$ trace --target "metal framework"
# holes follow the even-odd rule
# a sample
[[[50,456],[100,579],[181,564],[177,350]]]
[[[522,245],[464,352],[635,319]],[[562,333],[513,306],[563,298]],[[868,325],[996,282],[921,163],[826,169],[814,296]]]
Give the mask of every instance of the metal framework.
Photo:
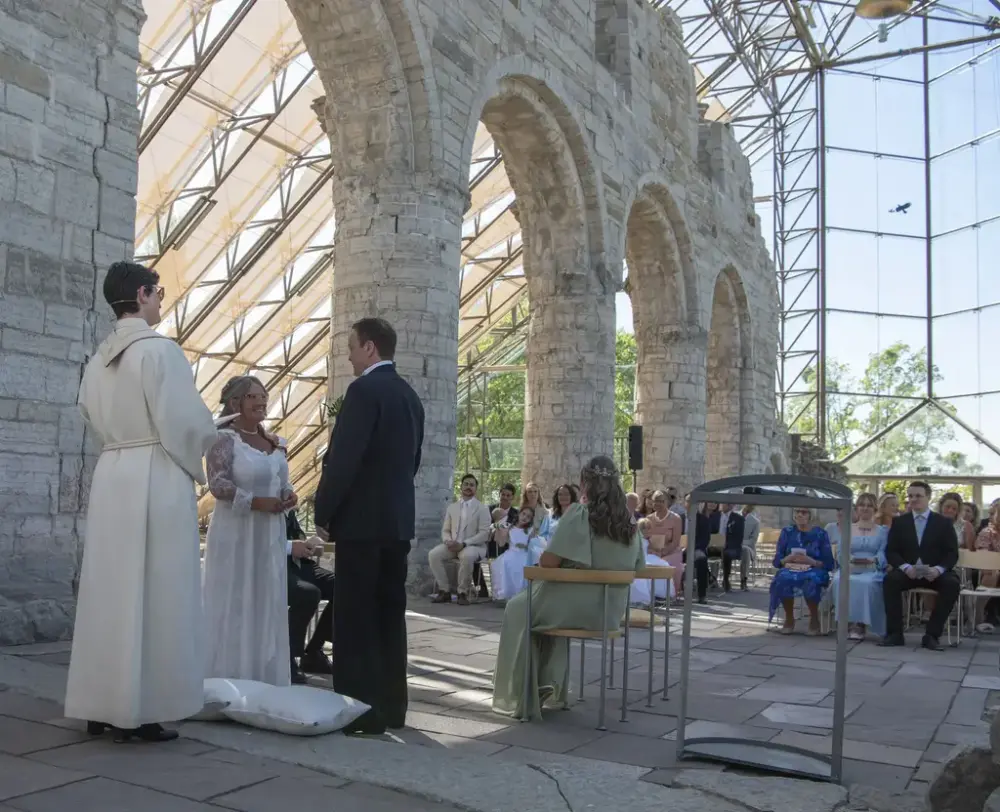
[[[954,392],[938,391],[942,318],[947,315],[935,308],[936,281],[935,242],[944,232],[937,224],[941,205],[934,195],[933,167],[946,153],[932,144],[936,113],[932,98],[936,81],[990,60],[995,64],[1000,43],[1000,3],[996,0],[966,0],[953,6],[934,0],[915,1],[905,14],[881,21],[857,17],[854,3],[826,0],[651,0],[655,7],[671,7],[681,18],[686,45],[697,72],[697,90],[708,117],[728,122],[752,164],[760,214],[770,213],[781,315],[776,392],[780,417],[788,428],[828,445],[831,402],[853,398],[856,403],[894,397],[892,391],[852,391],[833,380],[827,363],[850,360],[835,356],[848,315],[866,314],[875,320],[907,318],[921,325],[926,353],[926,385],[911,397],[912,407],[851,447],[842,460],[850,464],[927,409],[938,410],[988,457],[987,466],[1000,470],[1000,430],[974,426],[948,398]],[[876,307],[848,308],[833,302],[832,287],[844,285],[845,274],[836,272],[844,256],[834,255],[829,244],[850,233],[878,240],[902,237],[922,243],[919,313],[882,299]],[[873,162],[904,160],[923,170],[919,199],[913,203],[919,229],[894,235],[890,223],[870,222],[847,228],[830,215],[831,194],[843,198],[850,179],[829,167],[843,154]],[[878,110],[853,110],[829,99],[829,85],[843,77],[859,77],[888,87],[905,83],[920,92],[906,94],[922,137],[919,150],[898,156],[888,143],[854,149],[828,140],[829,127],[848,118],[858,129],[879,126],[868,118]],[[1000,313],[1000,296],[968,303],[966,307],[994,320]],[[1000,138],[1000,122],[994,130],[986,125],[961,147],[973,147]],[[996,394],[1000,383],[983,382],[965,396],[979,399]],[[1000,217],[1000,211],[989,211],[961,227],[978,230]],[[946,69],[936,69],[943,54],[952,55]],[[984,172],[995,176],[1000,164],[996,159]],[[971,99],[960,113],[974,116]]]
[[[310,105],[324,91],[283,0],[169,0],[148,5],[137,80],[141,123],[136,255],[156,268],[168,292],[163,330],[183,345],[205,400],[215,404],[226,377],[251,372],[263,378],[271,394],[270,425],[289,439],[293,479],[304,494],[314,484],[326,437],[325,384],[328,366],[334,231],[329,148]],[[887,22],[882,33],[854,17],[851,4],[822,0],[806,6],[796,0],[648,0],[679,13],[708,116],[729,121],[754,167],[761,209],[773,208],[773,243],[782,308],[778,398],[786,422],[824,438],[827,394],[823,375],[829,308],[825,300],[827,235],[824,133],[829,115],[823,96],[826,78],[838,70],[865,71],[895,52],[896,31],[925,26],[925,39],[901,49],[911,55],[976,45],[978,57],[998,43],[992,0],[971,0],[964,11],[929,2],[917,3],[907,15]],[[474,378],[517,361],[524,347],[528,315],[521,242],[513,197],[498,149],[482,126],[473,147],[469,211],[463,228],[459,341],[459,399],[463,404],[478,385]],[[923,402],[928,409],[939,403],[930,379]],[[957,34],[949,39],[937,29],[948,20]]]

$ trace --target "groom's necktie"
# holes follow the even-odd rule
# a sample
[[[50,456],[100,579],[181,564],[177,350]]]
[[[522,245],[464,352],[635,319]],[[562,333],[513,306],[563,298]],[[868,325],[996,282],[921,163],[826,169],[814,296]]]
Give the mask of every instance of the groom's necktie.
[[[920,514],[915,517],[916,531],[918,539],[918,544],[922,544],[922,541],[926,526],[926,515]]]

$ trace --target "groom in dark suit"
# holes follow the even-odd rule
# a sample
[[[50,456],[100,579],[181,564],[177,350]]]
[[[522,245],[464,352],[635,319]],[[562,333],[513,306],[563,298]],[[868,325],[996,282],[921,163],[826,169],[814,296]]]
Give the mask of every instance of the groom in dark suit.
[[[891,569],[883,580],[883,592],[887,623],[887,634],[880,646],[905,646],[903,631],[903,601],[905,592],[913,588],[931,589],[938,594],[922,640],[923,647],[932,650],[942,650],[939,639],[961,590],[960,580],[953,570],[958,561],[959,551],[957,536],[951,521],[929,509],[930,487],[926,482],[914,481],[908,486],[907,497],[910,511],[895,518],[889,530],[885,557]]]
[[[424,409],[415,391],[397,374],[393,361],[397,340],[395,330],[382,318],[364,318],[353,325],[348,340],[350,362],[357,378],[348,386],[324,460],[322,474],[315,498],[316,528],[325,528],[334,544],[337,585],[334,595],[333,636],[333,689],[370,705],[371,709],[344,732],[375,734],[404,727],[407,704],[407,647],[405,622],[407,558],[415,529],[415,477],[420,463],[424,429]]]

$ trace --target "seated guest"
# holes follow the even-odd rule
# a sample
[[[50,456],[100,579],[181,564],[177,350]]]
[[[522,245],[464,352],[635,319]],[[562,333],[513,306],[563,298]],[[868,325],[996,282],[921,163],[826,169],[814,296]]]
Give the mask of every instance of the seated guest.
[[[651,538],[652,524],[649,517],[640,519],[637,523],[643,555],[647,566],[652,567],[658,567],[669,566],[668,562],[653,550],[650,542]],[[652,603],[650,581],[643,579],[635,581],[630,593],[631,602],[636,605],[648,605]],[[655,581],[657,599],[667,599],[668,592],[674,592],[673,588],[668,591],[668,584],[663,581]],[[678,566],[681,566],[679,561],[680,555],[678,554]]]
[[[953,570],[958,561],[958,542],[953,522],[929,510],[930,487],[926,482],[915,481],[906,489],[911,512],[895,517],[889,529],[885,557],[891,569],[884,578],[883,589],[887,623],[887,633],[880,646],[905,646],[903,631],[903,593],[917,586],[937,592],[934,608],[927,623],[922,640],[923,647],[932,650],[942,650],[939,639],[961,589],[960,580]]]
[[[305,673],[332,675],[332,665],[324,650],[324,644],[332,641],[334,573],[322,567],[315,561],[313,544],[307,541],[293,509],[286,516],[286,534],[288,539],[287,578],[289,641],[291,659],[291,680],[293,684],[305,684]],[[305,645],[305,637],[309,624],[323,599],[327,603],[309,643]]]
[[[626,494],[626,504],[634,520],[637,521],[641,516],[639,509],[640,502],[638,493],[630,492]]]
[[[977,532],[972,523],[966,520],[962,514],[963,499],[959,493],[950,492],[943,495],[939,501],[939,512],[943,517],[952,521],[960,547],[967,550],[976,550],[976,544]]]
[[[890,492],[886,492],[879,499],[876,519],[876,523],[882,526],[889,527],[893,521],[899,514],[899,503],[898,498],[895,493]]]
[[[976,550],[1000,552],[1000,500],[996,500],[990,505],[986,521],[987,523],[978,534],[976,542]],[[977,617],[977,630],[987,633],[992,633],[1000,615],[997,599],[993,598],[986,601],[976,601]],[[981,582],[984,587],[995,588],[1000,580],[1000,574],[996,571],[982,571]],[[987,622],[983,623],[984,617]]]
[[[745,529],[745,520],[742,513],[734,509],[734,505],[726,505],[723,513],[724,523],[720,523],[720,527],[725,539],[724,547],[722,555],[723,585],[725,592],[731,592],[730,580],[732,561],[742,561],[742,551]]]
[[[461,498],[447,508],[442,534],[442,542],[427,553],[430,568],[435,578],[438,592],[431,600],[435,603],[446,603],[451,601],[451,580],[447,570],[446,561],[458,561],[458,604],[468,605],[474,566],[485,554],[487,541],[491,531],[490,514],[486,506],[476,499],[478,481],[474,475],[466,474],[461,481]]]
[[[649,531],[647,535],[649,547],[647,552],[662,558],[660,566],[665,564],[675,568],[673,596],[679,596],[683,588],[683,551],[681,550],[682,520],[679,515],[671,511],[669,499],[664,491],[656,490],[653,494],[651,504],[653,509],[647,518]]]
[[[979,521],[979,508],[976,503],[969,501],[963,501],[961,513],[962,517],[972,525],[977,534],[982,528]]]
[[[547,519],[543,521],[537,534],[529,542],[529,566],[536,566],[542,551],[546,548],[558,525],[560,519],[566,510],[573,504],[577,503],[579,499],[577,487],[568,483],[558,487],[553,495],[552,504],[552,509]]]
[[[812,526],[812,511],[807,508],[796,508],[793,513],[795,524],[783,529],[779,538],[773,566],[778,570],[771,582],[770,595],[769,620],[773,617],[779,604],[783,606],[785,618],[781,633],[792,634],[795,626],[794,609],[794,597],[800,593],[804,596],[810,615],[808,634],[812,636],[820,635],[821,629],[818,610],[823,591],[830,583],[830,572],[835,568],[830,541],[826,531],[821,528]]]
[[[697,588],[697,601],[702,604],[706,603],[706,597],[709,579],[708,556],[708,551],[712,533],[711,527],[712,523],[711,515],[717,506],[707,502],[702,504],[700,510],[695,516],[694,563],[694,572]],[[689,535],[688,549],[683,552],[683,561],[688,563],[688,553],[692,548]]]
[[[744,537],[741,555],[741,591],[747,591],[747,575],[751,566],[751,552],[756,555],[756,547],[760,531],[760,521],[755,511],[755,505],[745,505],[741,511],[744,518]]]
[[[526,630],[527,591],[520,592],[507,603],[502,626],[494,675],[493,711],[518,718],[539,717],[542,705],[565,706],[568,698],[569,667],[569,639],[535,635],[531,632],[561,627],[593,630],[618,629],[627,607],[627,587],[609,587],[606,614],[602,597],[604,588],[600,585],[543,582],[532,585],[532,629]],[[589,569],[635,571],[645,566],[637,535],[634,531],[618,472],[610,458],[597,455],[581,471],[581,490],[587,504],[573,504],[563,516],[547,550],[541,556],[540,566],[547,568],[563,567]],[[527,646],[531,646],[529,707],[524,707]]]
[[[494,599],[503,601],[508,600],[521,591],[525,585],[523,573],[525,567],[529,565],[531,541],[536,538],[532,526],[534,517],[532,508],[526,507],[521,509],[517,524],[509,530],[509,548],[490,564],[490,568]]]
[[[491,514],[498,509],[503,512],[508,522],[512,525],[516,523],[519,510],[514,504],[514,500],[516,493],[516,486],[511,483],[506,483],[501,488],[499,492],[499,502],[488,506]]]
[[[652,499],[654,491],[649,488],[643,488],[639,494],[639,505],[638,512],[640,518],[648,516],[653,512]]]
[[[666,490],[666,494],[670,512],[679,516],[681,520],[682,533],[686,532],[687,511],[681,501],[679,501],[677,489],[669,486]]]
[[[874,494],[862,493],[857,498],[858,521],[852,525],[850,547],[850,574],[849,601],[846,620],[850,625],[848,638],[857,641],[864,640],[869,629],[881,637],[885,635],[885,611],[882,588],[882,583],[886,566],[885,553],[888,529],[875,523],[877,504]],[[836,609],[838,622],[844,622],[843,606],[838,604],[840,571],[833,575],[832,596]]]
[[[536,534],[540,533],[543,525],[549,518],[549,511],[542,500],[539,487],[535,483],[529,482],[524,487],[520,509],[530,507],[534,513],[534,517],[533,528]]]

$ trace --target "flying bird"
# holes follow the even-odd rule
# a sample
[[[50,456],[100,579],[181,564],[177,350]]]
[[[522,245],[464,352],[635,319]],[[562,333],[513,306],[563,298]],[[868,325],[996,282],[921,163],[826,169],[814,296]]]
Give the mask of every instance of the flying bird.
[[[900,213],[907,214],[911,205],[910,201],[902,204],[898,205],[894,208],[889,210],[889,213]]]

